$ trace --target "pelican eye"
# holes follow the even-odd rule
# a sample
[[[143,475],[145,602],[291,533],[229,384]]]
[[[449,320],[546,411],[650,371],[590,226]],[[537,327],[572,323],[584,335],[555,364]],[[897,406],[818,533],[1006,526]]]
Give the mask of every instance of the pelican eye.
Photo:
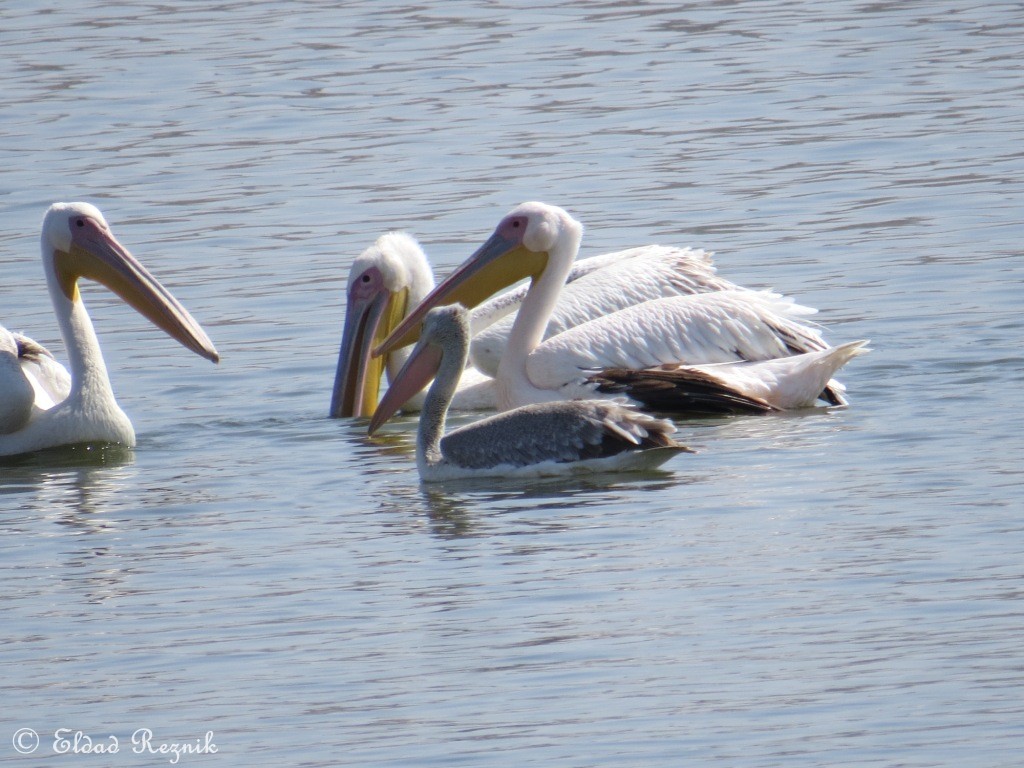
[[[80,227],[84,227],[85,225],[85,220],[81,218],[80,218],[76,220],[76,226]]]
[[[363,274],[360,280],[364,283],[368,283],[371,279],[369,274]]]

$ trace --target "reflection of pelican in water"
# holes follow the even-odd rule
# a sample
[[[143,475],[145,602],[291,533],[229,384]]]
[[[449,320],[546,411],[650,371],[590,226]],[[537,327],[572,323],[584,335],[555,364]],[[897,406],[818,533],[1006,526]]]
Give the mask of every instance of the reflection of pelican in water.
[[[139,507],[139,497],[131,493],[131,502],[126,501],[125,488],[131,483],[136,471],[132,465],[134,457],[132,450],[117,446],[103,446],[89,451],[57,449],[47,452],[44,461],[42,454],[27,454],[5,462],[0,470],[4,481],[0,485],[0,507],[4,507],[7,500],[16,501],[10,509],[20,509],[31,519],[78,529],[84,533],[103,532],[117,526],[125,509]]]
[[[545,328],[579,247],[583,227],[562,209],[540,203],[524,203],[504,218],[488,241],[425,298],[375,351],[382,355],[414,340],[424,314],[438,304],[458,301],[472,304],[512,281],[528,276],[532,279],[496,370],[499,408],[585,397],[620,396],[650,410],[682,412],[759,412],[803,407],[821,397],[833,404],[845,404],[842,385],[830,379],[835,371],[863,349],[863,341],[830,349],[816,329],[794,320],[794,307],[771,294],[745,290],[723,290],[649,300],[590,320],[544,340]]]
[[[371,416],[376,408],[383,373],[392,381],[409,354],[398,348],[379,358],[370,357],[370,350],[381,343],[434,288],[433,272],[420,245],[407,234],[394,232],[382,236],[354,260],[348,275],[346,313],[330,412],[331,417]],[[544,338],[631,305],[660,297],[740,288],[717,275],[709,254],[701,250],[650,245],[596,256],[574,262],[544,332]],[[451,404],[451,410],[482,410],[495,408],[493,381],[512,326],[512,315],[522,303],[530,287],[522,284],[478,305],[472,312],[473,339],[470,358],[476,368],[466,368]],[[402,406],[405,411],[420,410],[424,393],[418,393]],[[487,297],[482,294],[474,298],[477,304]]]
[[[79,278],[93,279],[108,287],[149,320],[195,353],[216,362],[218,355],[207,335],[179,302],[117,241],[99,210],[87,203],[58,203],[51,206],[44,217],[41,241],[42,258],[53,307],[69,357],[70,375],[38,344],[0,328],[0,455],[13,455],[59,446],[82,443],[116,443],[127,446],[136,444],[132,423],[116,403],[96,334],[79,292]]]
[[[498,414],[460,428],[442,437],[448,407],[467,359],[470,340],[470,323],[467,311],[458,305],[434,309],[425,319],[421,339],[385,395],[371,421],[369,430],[372,435],[401,405],[410,394],[418,391],[433,377],[421,414],[417,442],[417,466],[424,481],[492,475],[557,475],[588,471],[615,471],[653,469],[686,448],[669,437],[675,429],[671,422],[653,417],[617,403],[604,400],[573,400],[526,406]]]

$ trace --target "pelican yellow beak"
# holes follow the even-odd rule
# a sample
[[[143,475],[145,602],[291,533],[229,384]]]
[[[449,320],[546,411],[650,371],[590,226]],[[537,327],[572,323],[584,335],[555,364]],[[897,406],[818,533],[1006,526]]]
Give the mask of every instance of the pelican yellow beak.
[[[423,389],[436,376],[442,360],[442,350],[440,346],[420,340],[398,374],[391,383],[373,414],[368,429],[368,434],[372,435],[410,399]]]
[[[434,288],[389,336],[373,350],[373,356],[380,356],[414,342],[418,338],[423,319],[429,310],[439,305],[459,303],[471,309],[502,289],[528,277],[535,279],[547,268],[548,252],[534,252],[524,246],[520,237],[514,239],[495,231],[486,242],[446,279]]]
[[[197,354],[214,362],[219,362],[219,356],[212,342],[197,322],[172,294],[101,224],[88,217],[75,217],[71,223],[71,244],[68,251],[55,251],[54,264],[62,292],[72,301],[79,301],[78,278],[86,278],[103,284],[164,332]]]
[[[347,308],[329,415],[334,418],[368,416],[375,413],[386,361],[386,357],[373,357],[370,353],[372,347],[380,343],[400,322],[408,308],[408,288],[391,294],[384,288],[370,295],[350,295]]]

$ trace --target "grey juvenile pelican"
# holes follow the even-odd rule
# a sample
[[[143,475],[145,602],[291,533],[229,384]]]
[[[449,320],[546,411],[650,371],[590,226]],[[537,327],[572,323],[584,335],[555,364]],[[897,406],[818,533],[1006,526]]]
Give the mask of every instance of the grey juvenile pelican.
[[[627,406],[607,400],[574,400],[531,405],[504,412],[460,428],[443,437],[448,406],[467,359],[470,342],[470,322],[468,312],[458,304],[434,309],[426,316],[420,340],[382,400],[371,421],[369,431],[372,435],[400,406],[409,393],[418,391],[433,377],[420,417],[417,441],[417,465],[422,479],[428,481],[484,476],[538,476],[600,471],[642,470],[657,467],[676,454],[690,450],[670,438],[676,427],[669,421],[650,416]]]

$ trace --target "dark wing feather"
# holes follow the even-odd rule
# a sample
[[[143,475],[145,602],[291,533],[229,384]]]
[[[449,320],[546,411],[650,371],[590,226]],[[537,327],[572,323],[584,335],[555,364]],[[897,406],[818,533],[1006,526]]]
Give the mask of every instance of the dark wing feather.
[[[35,361],[45,356],[53,359],[54,357],[50,351],[37,342],[30,338],[19,333],[13,333],[17,348],[18,357],[28,360]]]
[[[697,369],[670,365],[657,367],[639,370],[619,369],[605,369],[589,377],[588,381],[596,384],[598,392],[616,395],[625,395],[641,403],[648,409],[659,412],[685,414],[728,414],[763,413],[777,410],[763,400],[736,391],[705,372]]]

